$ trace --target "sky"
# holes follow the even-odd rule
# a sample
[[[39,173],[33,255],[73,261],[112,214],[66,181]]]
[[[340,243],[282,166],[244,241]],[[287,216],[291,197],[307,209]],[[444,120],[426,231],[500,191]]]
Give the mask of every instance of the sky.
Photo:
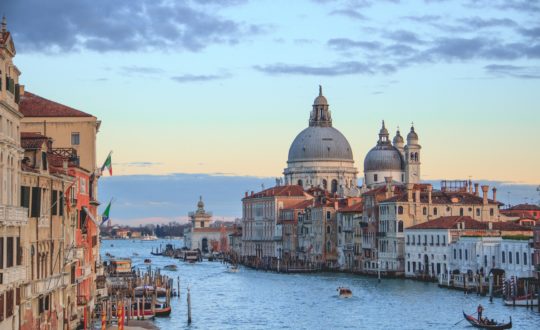
[[[309,113],[320,83],[329,102],[334,124],[347,138],[352,146],[355,163],[361,174],[365,155],[376,143],[382,119],[393,135],[398,125],[405,134],[413,121],[422,146],[422,177],[427,180],[458,179],[488,180],[534,186],[540,183],[538,142],[540,71],[540,0],[424,0],[410,1],[388,0],[190,0],[182,1],[160,0],[1,0],[0,14],[5,14],[17,49],[16,64],[22,73],[21,80],[27,90],[94,115],[102,121],[98,139],[98,158],[101,162],[112,149],[115,174],[136,180],[142,175],[152,177],[157,181],[177,175],[254,178],[262,182],[281,175],[286,163],[288,149],[295,136],[308,124]]]

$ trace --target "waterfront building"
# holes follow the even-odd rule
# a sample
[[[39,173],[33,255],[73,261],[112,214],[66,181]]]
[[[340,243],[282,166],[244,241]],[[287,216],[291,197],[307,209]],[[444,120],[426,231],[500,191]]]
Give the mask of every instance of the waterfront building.
[[[312,205],[312,199],[308,200],[302,201],[289,207],[280,210],[279,218],[276,231],[276,239],[277,241],[281,240],[281,250],[282,248],[281,258],[285,264],[295,262],[298,250],[298,219],[301,214],[305,213],[306,208]]]
[[[313,198],[311,195],[304,191],[303,187],[298,185],[286,185],[269,188],[257,193],[251,192],[250,194],[246,193],[242,201],[242,253],[243,261],[252,265],[266,265],[275,264],[276,266],[282,254],[281,235],[281,228],[278,224],[280,210]],[[274,240],[277,232],[279,239]]]
[[[379,207],[379,216],[380,238],[378,243],[379,259],[384,270],[401,275],[405,272],[404,254],[404,228],[427,222],[439,217],[450,216],[469,216],[473,219],[485,222],[500,220],[499,209],[502,204],[496,201],[496,188],[493,189],[493,199],[488,198],[489,186],[482,186],[483,195],[480,197],[477,184],[474,192],[468,187],[472,186],[465,181],[442,181],[440,190],[434,190],[430,184],[417,184],[407,183],[404,191],[380,202]]]
[[[337,236],[338,263],[341,270],[352,271],[360,271],[361,260],[356,257],[361,256],[362,248],[362,230],[361,223],[363,211],[363,205],[360,198],[353,200],[348,200],[348,206],[339,209],[337,213]]]
[[[283,173],[286,185],[298,185],[307,190],[312,187],[318,187],[332,193],[337,193],[341,195],[359,195],[359,190],[357,186],[357,170],[354,165],[352,149],[348,141],[340,131],[333,127],[332,118],[327,99],[322,93],[322,87],[319,87],[319,95],[315,98],[309,120],[309,126],[298,134],[290,146],[286,168]]]
[[[533,229],[533,246],[534,252],[533,259],[533,263],[535,271],[535,276],[537,280],[540,280],[540,224],[537,224]]]
[[[405,277],[435,278],[446,277],[448,273],[469,275],[480,274],[486,277],[492,270],[504,276],[531,277],[533,268],[532,264],[533,254],[529,243],[532,233],[531,229],[508,222],[483,222],[475,220],[469,216],[445,216],[426,222],[405,229],[405,257],[406,264]]]
[[[22,115],[19,110],[20,92],[19,78],[20,72],[13,62],[16,52],[11,33],[7,29],[5,17],[1,22],[0,35],[0,177],[0,330],[20,329],[21,319],[25,313],[25,308],[23,301],[29,274],[29,251],[26,247],[30,242],[27,229],[28,223],[28,210],[20,206],[19,201],[20,169],[23,152],[20,145],[20,122]]]
[[[198,249],[203,253],[216,252],[223,252],[228,251],[229,239],[229,235],[234,232],[234,228],[230,226],[225,227],[224,224],[214,226],[211,212],[204,211],[204,203],[201,196],[197,205],[197,210],[188,214],[190,218],[190,226],[184,229],[184,243],[187,248],[191,250]]]
[[[77,295],[74,268],[74,256],[71,252],[71,246],[74,241],[75,213],[64,206],[64,192],[74,183],[74,178],[68,175],[64,166],[56,168],[58,161],[52,151],[52,140],[38,133],[21,133],[21,145],[24,149],[24,158],[22,162],[21,193],[21,205],[29,209],[29,220],[27,228],[28,241],[24,248],[28,254],[30,270],[23,300],[24,308],[22,314],[20,328],[25,329],[49,328],[54,329],[66,327],[72,328],[78,326]],[[60,163],[68,162],[68,159],[61,159]],[[70,321],[74,321],[71,327]]]

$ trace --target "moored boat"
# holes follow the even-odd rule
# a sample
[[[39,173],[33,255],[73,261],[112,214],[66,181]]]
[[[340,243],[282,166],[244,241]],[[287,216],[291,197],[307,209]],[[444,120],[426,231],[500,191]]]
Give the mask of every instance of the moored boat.
[[[237,273],[239,271],[239,267],[237,265],[233,265],[228,267],[228,272],[235,273]]]
[[[473,327],[483,329],[496,329],[494,330],[511,329],[512,327],[512,319],[510,316],[510,321],[507,323],[500,323],[490,320],[492,321],[481,321],[472,316],[467,314],[463,311],[463,315],[464,317]]]
[[[150,285],[145,285],[147,286],[139,286],[134,289],[135,297],[141,297],[145,295],[150,296],[152,295],[154,291],[154,287]],[[157,287],[157,297],[164,297],[167,295],[167,291],[165,288],[161,287]]]
[[[349,288],[345,287],[339,287],[338,290],[340,299],[341,298],[351,298],[352,296],[352,292]]]
[[[146,264],[150,264],[152,261],[149,259],[145,259],[144,262]]]
[[[177,270],[177,266],[173,264],[168,265],[164,266],[164,269],[170,271],[175,271]]]
[[[537,295],[533,296],[534,295],[530,294],[529,295],[517,297],[513,299],[504,299],[504,304],[508,306],[538,306],[538,297]]]

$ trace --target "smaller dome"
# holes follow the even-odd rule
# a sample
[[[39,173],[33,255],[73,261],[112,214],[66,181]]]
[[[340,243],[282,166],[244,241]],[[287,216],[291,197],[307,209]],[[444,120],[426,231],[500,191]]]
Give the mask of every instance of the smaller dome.
[[[364,163],[364,171],[403,171],[405,168],[405,164],[401,154],[398,149],[392,146],[387,144],[378,145],[369,151],[365,158]]]
[[[411,126],[411,129],[407,136],[408,143],[410,141],[416,141],[418,140],[418,136],[416,132],[415,131],[414,126]]]
[[[328,103],[327,99],[323,96],[322,91],[322,87],[323,86],[319,85],[319,95],[315,98],[313,106],[314,105],[328,105]]]
[[[395,145],[399,144],[403,144],[404,142],[404,140],[400,133],[399,128],[396,133],[396,135],[393,139],[393,144]]]

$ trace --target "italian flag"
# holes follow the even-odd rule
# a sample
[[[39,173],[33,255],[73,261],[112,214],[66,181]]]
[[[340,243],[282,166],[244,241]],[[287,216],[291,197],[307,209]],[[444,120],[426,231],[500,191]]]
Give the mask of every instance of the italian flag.
[[[112,200],[111,200],[108,205],[104,211],[102,215],[102,220],[101,224],[103,225],[104,223],[110,219],[110,211]]]
[[[111,156],[112,152],[110,152],[103,165],[101,168],[101,172],[102,172],[107,168],[109,171],[109,173],[112,177],[112,161]]]

